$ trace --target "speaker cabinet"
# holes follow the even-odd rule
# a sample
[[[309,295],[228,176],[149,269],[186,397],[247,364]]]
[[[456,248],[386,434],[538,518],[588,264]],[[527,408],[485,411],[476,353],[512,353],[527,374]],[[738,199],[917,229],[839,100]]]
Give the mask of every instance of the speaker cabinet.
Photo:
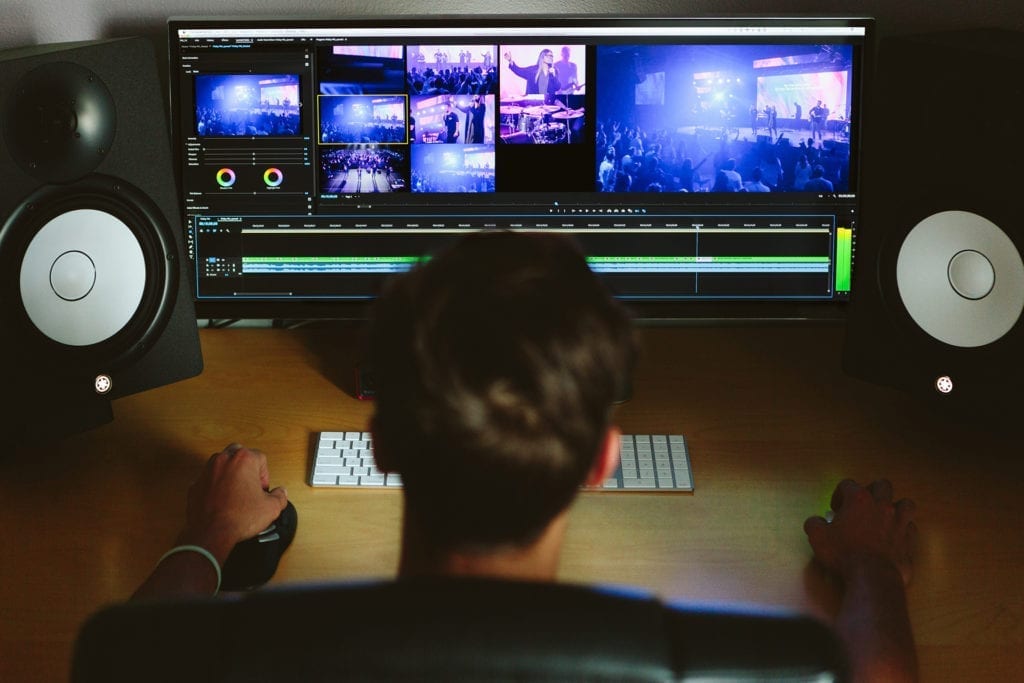
[[[972,414],[1002,415],[1024,385],[1024,226],[1016,174],[1024,148],[1018,108],[1024,99],[1019,73],[1024,69],[1023,34],[1002,30],[978,30],[885,39],[880,43],[876,73],[865,81],[870,99],[864,124],[863,211],[855,248],[855,272],[844,357],[847,373],[873,382],[893,386]]]
[[[112,419],[110,400],[197,375],[203,368],[192,297],[187,275],[165,109],[152,45],[141,38],[46,45],[0,52],[0,266],[0,356],[9,407],[0,412],[0,434],[13,439],[61,436],[90,428]]]

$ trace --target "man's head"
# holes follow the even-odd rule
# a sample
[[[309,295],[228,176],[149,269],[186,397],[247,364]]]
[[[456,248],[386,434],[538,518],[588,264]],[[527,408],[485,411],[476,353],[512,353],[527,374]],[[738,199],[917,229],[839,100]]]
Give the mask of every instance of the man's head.
[[[375,449],[381,468],[397,470],[403,478],[407,520],[412,520],[424,541],[444,550],[473,553],[531,544],[570,503],[594,467],[609,427],[611,408],[629,374],[635,350],[629,319],[590,270],[574,244],[559,236],[504,232],[473,234],[414,270],[391,281],[378,301],[369,343],[377,390],[374,420]]]

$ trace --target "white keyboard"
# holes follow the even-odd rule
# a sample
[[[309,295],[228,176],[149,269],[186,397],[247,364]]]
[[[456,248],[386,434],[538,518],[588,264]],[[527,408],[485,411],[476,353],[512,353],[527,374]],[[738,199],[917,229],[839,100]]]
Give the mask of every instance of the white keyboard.
[[[621,462],[618,468],[599,489],[683,491],[693,491],[693,482],[686,441],[682,435],[622,435]],[[392,488],[401,486],[400,475],[386,474],[377,470],[373,458],[370,432],[345,432],[323,431],[317,435],[309,482],[312,487],[365,487]]]

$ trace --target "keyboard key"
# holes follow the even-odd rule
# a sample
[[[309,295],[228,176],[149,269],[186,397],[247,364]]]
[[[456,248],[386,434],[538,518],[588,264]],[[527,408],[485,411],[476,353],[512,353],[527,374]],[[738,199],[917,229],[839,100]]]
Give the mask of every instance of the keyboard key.
[[[319,464],[318,462],[316,470],[318,474],[341,475],[347,475],[352,474],[352,468],[340,464],[336,465],[330,464]]]

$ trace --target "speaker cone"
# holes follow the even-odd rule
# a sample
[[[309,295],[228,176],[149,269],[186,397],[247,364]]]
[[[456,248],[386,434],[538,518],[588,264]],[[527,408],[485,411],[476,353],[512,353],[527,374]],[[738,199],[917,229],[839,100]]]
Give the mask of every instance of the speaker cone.
[[[49,186],[34,193],[12,213],[0,231],[0,299],[12,333],[20,337],[28,361],[38,357],[42,372],[87,373],[99,368],[110,371],[136,358],[148,348],[167,322],[178,280],[173,236],[159,211],[145,195],[127,183],[97,175],[65,187]]]
[[[915,225],[906,236],[899,250],[896,266],[896,281],[899,294],[910,317],[928,335],[951,346],[973,348],[993,344],[1015,327],[1024,307],[1024,263],[1011,238],[994,223],[976,213],[954,210],[932,214]]]

